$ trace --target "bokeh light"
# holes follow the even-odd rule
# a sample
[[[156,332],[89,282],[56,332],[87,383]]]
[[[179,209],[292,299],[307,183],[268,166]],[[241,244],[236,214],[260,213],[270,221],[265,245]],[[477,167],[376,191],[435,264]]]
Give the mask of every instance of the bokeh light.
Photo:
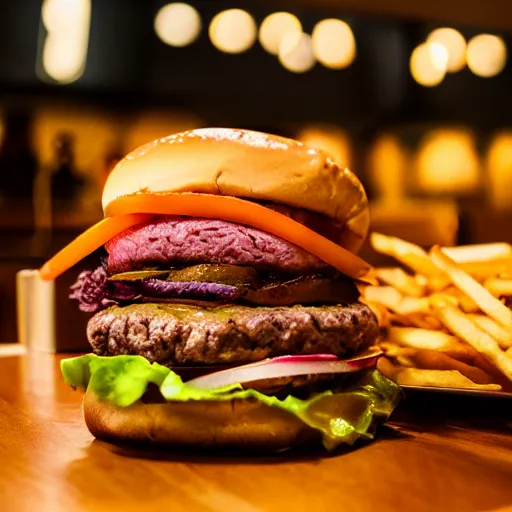
[[[257,33],[257,28],[253,17],[246,11],[239,9],[231,9],[218,13],[213,19],[209,28],[209,35],[212,42],[217,49],[224,52],[234,54],[242,53],[252,47],[256,39]]]
[[[81,25],[90,13],[90,0],[44,0],[41,9],[41,18],[46,29],[50,32],[59,33],[63,34],[73,32],[77,27],[77,25]]]
[[[312,34],[312,41],[315,58],[322,64],[327,67],[335,69],[341,69],[350,65],[356,57],[356,43],[354,35],[349,25],[341,20],[337,19],[324,19],[315,25]]]
[[[271,54],[276,55],[278,54],[280,45],[283,38],[286,34],[294,34],[298,42],[302,35],[302,25],[298,18],[292,14],[287,12],[276,12],[266,17],[262,23],[259,32],[259,39],[260,43],[265,50]]]
[[[198,37],[202,27],[201,17],[198,11],[191,5],[184,3],[170,3],[162,7],[158,12],[155,18],[154,25],[155,32],[162,41],[171,46],[182,47],[192,44]]]
[[[314,67],[316,61],[314,55],[312,46],[311,37],[307,34],[303,33],[298,40],[295,34],[290,32],[284,36],[281,42],[279,50],[279,60],[286,69],[295,73],[303,73],[308,71]]]
[[[429,87],[435,86],[441,83],[446,74],[448,59],[448,53],[446,49],[443,45],[436,43],[424,43],[415,48],[411,54],[410,63],[410,71],[415,81],[424,86]]]
[[[512,132],[509,130],[496,134],[493,138],[490,145],[486,161],[486,167],[488,179],[487,183],[489,190],[490,199],[494,207],[501,210],[512,210]]]
[[[418,185],[422,190],[432,193],[451,193],[460,194],[472,192],[478,188],[480,177],[479,160],[475,144],[474,136],[466,130],[458,129],[440,129],[432,132],[425,137],[419,149],[417,162],[418,178]]]
[[[452,28],[444,27],[435,30],[431,32],[427,39],[427,43],[437,43],[442,45],[446,48],[448,55],[447,71],[452,73],[462,70],[466,63],[466,41],[463,35],[458,31]]]
[[[503,39],[497,36],[489,34],[481,34],[472,38],[468,43],[466,56],[468,67],[475,75],[486,78],[496,76],[504,69],[507,59],[507,49]]]
[[[392,134],[384,134],[377,138],[372,148],[369,156],[370,170],[370,176],[372,181],[372,185],[380,202],[395,205],[401,204],[402,199],[406,196],[405,185],[405,177],[410,165],[410,157],[405,146],[397,136]]]
[[[83,74],[88,50],[91,12],[91,0],[45,0],[42,5],[41,18],[47,32],[42,51],[42,65],[45,72],[52,79],[63,84],[74,82]]]

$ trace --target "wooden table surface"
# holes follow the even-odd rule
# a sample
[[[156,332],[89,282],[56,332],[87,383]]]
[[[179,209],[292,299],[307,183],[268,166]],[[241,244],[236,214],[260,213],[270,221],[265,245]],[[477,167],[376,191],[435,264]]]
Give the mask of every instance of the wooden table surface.
[[[321,453],[301,453],[269,457],[229,456],[225,457],[120,448],[92,439],[81,418],[81,394],[66,387],[59,376],[58,357],[48,355],[0,357],[0,511],[119,511],[144,510],[177,512],[212,511],[253,512],[266,511],[436,511],[477,512],[512,509],[512,402],[503,400],[457,399],[422,394],[408,397],[375,442],[335,456],[326,456]]]

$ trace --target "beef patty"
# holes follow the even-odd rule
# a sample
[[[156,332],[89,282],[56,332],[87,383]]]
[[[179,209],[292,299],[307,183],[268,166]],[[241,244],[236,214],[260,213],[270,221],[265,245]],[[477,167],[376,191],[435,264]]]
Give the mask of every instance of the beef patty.
[[[306,274],[327,268],[327,264],[303,249],[269,233],[253,228],[225,221],[208,219],[197,219],[178,217],[165,217],[155,221],[128,229],[107,243],[106,248],[109,254],[108,263],[108,270],[111,274],[129,271],[150,266],[164,266],[201,263],[226,264],[249,266],[263,270],[286,272],[297,275]]]
[[[365,348],[373,343],[378,333],[378,325],[376,317],[366,305],[359,303],[343,306],[294,307],[254,308],[243,306],[221,306],[206,308],[176,304],[133,304],[123,307],[115,306],[98,313],[89,321],[87,333],[94,352],[98,355],[109,356],[122,354],[141,355],[150,361],[166,365],[213,364],[248,362],[281,355],[329,353],[339,356],[349,355]]]

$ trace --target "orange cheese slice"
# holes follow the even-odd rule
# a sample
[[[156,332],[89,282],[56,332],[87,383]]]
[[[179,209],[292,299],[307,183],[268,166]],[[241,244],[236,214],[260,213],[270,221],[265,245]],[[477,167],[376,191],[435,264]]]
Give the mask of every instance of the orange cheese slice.
[[[125,230],[131,227],[148,221],[155,216],[146,214],[129,214],[104,219],[87,230],[70,243],[42,266],[39,270],[40,277],[44,280],[53,280],[114,237]]]
[[[358,280],[371,283],[375,282],[372,267],[359,257],[290,218],[256,203],[233,197],[190,193],[170,194],[137,194],[118,198],[109,203],[105,211],[107,218],[86,231],[45,264],[40,270],[41,279],[53,280],[86,256],[129,227],[145,222],[155,215],[181,215],[194,217],[213,218],[251,226],[273,234],[294,244],[313,254],[346,275]]]

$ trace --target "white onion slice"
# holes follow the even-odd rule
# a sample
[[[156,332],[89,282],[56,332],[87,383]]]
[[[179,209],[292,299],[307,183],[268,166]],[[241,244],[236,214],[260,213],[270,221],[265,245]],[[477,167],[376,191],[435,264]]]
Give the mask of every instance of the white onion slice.
[[[307,355],[294,355],[278,357],[244,365],[198,377],[187,382],[187,384],[200,389],[213,389],[238,383],[243,384],[263,380],[304,375],[349,373],[369,368],[375,365],[379,357],[383,352],[377,347],[373,347],[359,356],[348,359],[339,359],[335,356],[329,354]]]

